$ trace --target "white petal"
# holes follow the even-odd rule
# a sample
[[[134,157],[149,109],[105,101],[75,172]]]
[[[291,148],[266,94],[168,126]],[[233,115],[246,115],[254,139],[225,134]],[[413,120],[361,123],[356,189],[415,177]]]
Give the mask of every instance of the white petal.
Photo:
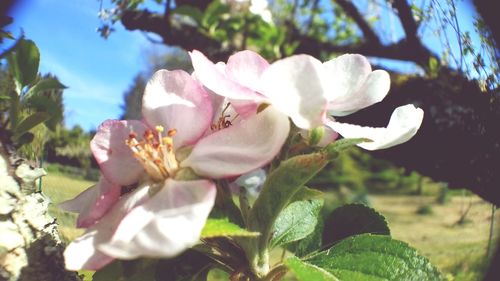
[[[147,123],[153,128],[158,125],[164,126],[165,130],[176,129],[177,133],[174,139],[174,146],[179,147],[196,142],[210,125],[213,113],[211,96],[202,88],[198,81],[194,80],[191,75],[181,70],[169,71],[165,70],[161,70],[156,72],[148,83],[146,87],[143,99],[143,108],[142,113]]]
[[[119,185],[115,185],[108,181],[102,176],[97,184],[87,189],[71,200],[63,202],[58,206],[67,211],[79,213],[76,225],[79,228],[85,228],[89,227],[99,220],[118,200],[121,192],[121,188]]]
[[[264,70],[270,65],[266,60],[256,53],[248,50],[238,52],[233,55],[229,57],[225,70],[228,77],[239,84],[255,91],[257,91],[260,89],[257,89],[259,79]]]
[[[115,259],[109,256],[108,256],[97,250],[96,245],[96,238],[98,238],[96,229],[91,231],[87,232],[70,243],[66,248],[64,252],[65,264],[66,269],[73,271],[84,269],[87,270],[97,270],[103,267]]]
[[[367,59],[361,55],[353,54],[346,54],[324,63],[329,79],[328,105],[329,113],[335,116],[343,116],[347,115],[381,101],[387,95],[390,85],[390,78],[388,72],[381,70],[371,71],[371,67]]]
[[[268,98],[273,106],[291,118],[295,125],[304,129],[310,129],[322,125],[327,103],[325,83],[327,81],[326,72],[321,62],[310,56],[304,55],[298,55],[280,60],[272,64],[263,73],[261,79],[261,84],[262,94]]]
[[[101,220],[88,229],[85,234],[71,242],[66,248],[64,253],[66,268],[70,270],[78,270],[82,269],[93,270],[98,270],[113,260],[114,258],[98,250],[98,245],[107,242],[112,236],[116,228],[124,216],[134,208],[149,199],[148,186],[143,186],[124,196],[101,218]]]
[[[423,110],[412,105],[409,104],[395,109],[386,128],[379,128],[367,127],[331,121],[330,121],[325,124],[346,138],[367,138],[373,140],[373,142],[365,142],[357,145],[368,150],[375,150],[388,148],[405,142],[412,138],[419,129],[422,122],[424,113]]]
[[[223,178],[240,175],[263,166],[272,160],[280,150],[289,133],[290,127],[288,117],[280,113],[271,106],[262,111],[262,112],[227,128],[223,129],[208,136],[198,142],[193,149],[191,153],[181,164],[182,167],[191,167],[197,174],[213,178]]]
[[[113,183],[120,185],[129,185],[137,182],[144,172],[143,168],[133,155],[130,147],[126,145],[126,141],[129,137],[129,133],[133,132],[140,136],[143,134],[147,127],[144,123],[134,120],[105,120],[99,127],[96,134],[90,144],[91,149],[96,161],[99,165],[102,173],[106,179]]]
[[[196,50],[194,50],[188,54],[190,55],[195,72],[195,76],[203,85],[217,94],[231,99],[248,100],[262,100],[262,96],[253,90],[242,85],[228,77],[225,73],[220,70],[224,67],[217,66],[207,58],[200,52]]]
[[[168,179],[161,189],[147,202],[131,211],[121,222],[111,240],[107,243],[100,244],[99,249],[110,256],[123,259],[132,259],[140,256],[157,257],[171,257],[179,254],[199,241],[199,237],[214,203],[216,192],[215,185],[211,182],[206,180],[188,181],[176,181]]]

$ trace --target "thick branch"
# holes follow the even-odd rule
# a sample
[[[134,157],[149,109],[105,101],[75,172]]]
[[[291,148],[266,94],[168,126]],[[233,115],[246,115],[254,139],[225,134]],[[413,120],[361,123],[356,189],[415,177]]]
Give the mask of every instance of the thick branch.
[[[333,53],[357,53],[369,56],[414,62],[423,67],[427,66],[430,57],[436,57],[427,48],[422,45],[416,45],[411,42],[406,40],[402,40],[396,43],[389,45],[378,45],[366,43],[355,45],[336,45],[330,42],[321,42],[314,38],[296,33],[295,34],[293,39],[300,43],[296,50],[296,53],[303,53],[318,57],[324,52]]]
[[[412,44],[416,44],[421,45],[421,43],[417,35],[418,26],[413,17],[411,9],[406,0],[394,0],[393,4],[394,8],[398,11],[398,15],[402,25],[405,32],[407,41],[412,42]]]
[[[156,14],[152,13],[147,10],[142,11],[126,10],[122,13],[121,21],[125,28],[130,31],[137,30],[156,33],[160,36],[165,44],[177,46],[189,51],[195,49],[202,49],[212,60],[225,60],[231,52],[231,50],[222,47],[221,43],[211,38],[199,31],[197,27],[176,23],[178,22],[170,22],[170,26],[166,25],[164,19],[163,15]]]
[[[361,30],[364,36],[369,43],[374,44],[381,45],[379,38],[377,35],[366,21],[352,2],[345,0],[335,0],[336,3],[345,11],[347,15],[353,19]]]

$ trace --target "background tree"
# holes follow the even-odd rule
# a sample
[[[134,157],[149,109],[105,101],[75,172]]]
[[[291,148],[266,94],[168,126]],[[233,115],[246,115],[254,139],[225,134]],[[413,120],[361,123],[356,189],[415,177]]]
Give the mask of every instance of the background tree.
[[[214,60],[224,60],[235,51],[247,48],[255,50],[272,60],[297,53],[307,53],[323,60],[344,53],[360,53],[366,56],[408,62],[415,68],[425,72],[424,76],[409,76],[393,75],[393,87],[386,100],[382,103],[353,115],[348,119],[371,120],[370,125],[385,125],[388,120],[380,119],[397,106],[411,102],[423,108],[426,113],[421,131],[414,140],[397,148],[374,154],[439,180],[450,182],[450,188],[468,188],[495,204],[500,204],[500,198],[495,191],[500,185],[500,179],[494,175],[500,173],[499,126],[492,120],[498,120],[500,110],[498,84],[498,63],[499,53],[494,39],[498,40],[498,29],[491,14],[493,4],[479,0],[474,1],[482,18],[478,17],[474,23],[481,42],[473,42],[469,33],[462,31],[457,15],[456,0],[410,1],[403,0],[385,1],[348,1],[344,0],[322,1],[314,0],[270,1],[270,9],[273,13],[272,22],[266,22],[261,15],[248,12],[252,1],[235,9],[235,5],[244,1],[178,1],[110,0],[111,8],[104,13],[103,24],[109,28],[114,22],[120,22],[129,30],[139,30],[157,35],[160,42],[188,50],[197,49],[202,51]],[[440,41],[438,48],[431,49],[422,39],[434,34]],[[402,30],[398,33],[394,29],[400,24]]]

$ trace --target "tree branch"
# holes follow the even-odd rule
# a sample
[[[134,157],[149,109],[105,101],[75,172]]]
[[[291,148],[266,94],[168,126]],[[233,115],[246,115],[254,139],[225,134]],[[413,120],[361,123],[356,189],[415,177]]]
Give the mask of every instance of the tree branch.
[[[381,45],[380,39],[363,17],[359,11],[353,3],[349,1],[345,0],[334,0],[346,13],[350,17],[354,20],[362,32],[367,41],[373,44]]]
[[[198,30],[198,28],[193,26],[171,21],[170,26],[166,26],[163,15],[152,13],[147,10],[140,11],[130,10],[124,10],[121,19],[122,23],[127,30],[139,30],[158,34],[162,39],[165,44],[178,46],[186,50],[201,49],[204,51],[207,56],[214,60],[225,60],[232,52],[232,50],[228,48],[224,48],[220,42],[213,39]]]
[[[393,4],[394,8],[398,11],[398,15],[401,22],[406,35],[407,41],[414,42],[414,44],[418,44],[421,45],[420,41],[417,36],[418,25],[414,19],[411,9],[406,0],[394,0]]]
[[[295,33],[293,39],[300,42],[296,50],[296,53],[303,53],[318,57],[325,51],[329,53],[357,53],[369,56],[385,58],[406,61],[412,61],[423,67],[427,66],[430,57],[437,57],[428,50],[425,46],[412,44],[413,43],[404,39],[396,43],[389,45],[379,45],[368,43],[353,45],[336,45],[330,42],[323,42],[319,41],[315,38],[301,34]]]

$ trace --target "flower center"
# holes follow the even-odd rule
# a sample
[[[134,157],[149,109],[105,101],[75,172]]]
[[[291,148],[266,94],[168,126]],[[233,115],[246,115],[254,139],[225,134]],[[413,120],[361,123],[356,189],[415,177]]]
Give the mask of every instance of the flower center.
[[[174,129],[168,130],[166,136],[162,136],[164,129],[162,126],[156,126],[155,131],[151,130],[147,130],[144,132],[142,140],[138,140],[136,133],[132,132],[130,133],[126,143],[132,151],[136,159],[138,159],[148,175],[155,181],[162,181],[169,177],[173,177],[178,168],[178,163],[175,157],[173,146],[173,136],[178,132]]]
[[[232,120],[228,120],[231,116],[230,114],[226,114],[226,112],[228,109],[230,105],[230,103],[227,103],[227,104],[221,113],[219,117],[216,122],[212,123],[210,127],[212,131],[218,131],[222,129],[226,128],[232,125],[232,122],[238,117],[238,113]]]

